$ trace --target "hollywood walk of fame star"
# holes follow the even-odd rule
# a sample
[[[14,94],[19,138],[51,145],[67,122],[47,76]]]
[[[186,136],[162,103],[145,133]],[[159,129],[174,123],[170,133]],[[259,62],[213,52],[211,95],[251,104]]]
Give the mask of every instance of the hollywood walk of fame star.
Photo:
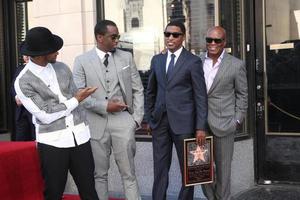
[[[189,152],[194,155],[194,158],[193,163],[194,163],[199,160],[203,161],[205,162],[206,160],[204,156],[207,151],[208,150],[204,150],[204,148],[203,148],[198,145],[197,146],[196,150],[192,151]]]

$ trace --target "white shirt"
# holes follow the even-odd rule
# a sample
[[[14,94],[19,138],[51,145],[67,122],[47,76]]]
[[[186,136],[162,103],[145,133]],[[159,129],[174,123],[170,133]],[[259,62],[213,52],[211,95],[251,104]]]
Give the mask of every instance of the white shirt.
[[[173,53],[168,50],[167,53],[168,53],[167,57],[166,66],[166,72],[167,74],[169,64],[171,60],[171,54],[174,54],[175,55],[174,62],[174,67],[175,65],[177,60],[181,53],[183,49],[183,47],[180,48],[176,51]]]
[[[208,57],[207,52],[206,54],[204,64],[203,71],[204,69],[204,75],[207,89],[207,93],[211,87],[212,84],[217,73],[222,60],[223,59],[225,50],[224,49],[222,53],[219,57],[215,65],[213,65],[213,61],[212,59]]]
[[[15,84],[15,88],[16,92],[22,103],[26,108],[33,116],[33,122],[36,127],[36,141],[40,143],[62,148],[73,147],[75,146],[74,137],[78,145],[82,144],[88,141],[90,137],[90,132],[88,127],[83,123],[75,126],[73,120],[73,116],[71,113],[79,104],[76,98],[74,97],[68,100],[65,96],[63,96],[58,83],[55,71],[50,63],[45,67],[37,65],[31,61],[29,61],[21,72],[16,79]],[[29,70],[43,81],[53,93],[57,94],[60,102],[66,105],[67,109],[62,111],[51,113],[47,113],[43,110],[42,110],[33,102],[31,98],[26,97],[22,92],[19,86],[19,78],[28,70]],[[39,128],[39,124],[36,123],[36,118],[43,123],[49,124],[58,119],[63,117],[67,117],[65,119],[67,128],[62,130],[52,132],[42,133],[38,133]]]
[[[102,62],[103,63],[105,59],[105,54],[110,54],[108,55],[110,56],[113,54],[111,52],[107,52],[105,53],[105,52],[101,50],[96,47],[96,52],[98,56]]]

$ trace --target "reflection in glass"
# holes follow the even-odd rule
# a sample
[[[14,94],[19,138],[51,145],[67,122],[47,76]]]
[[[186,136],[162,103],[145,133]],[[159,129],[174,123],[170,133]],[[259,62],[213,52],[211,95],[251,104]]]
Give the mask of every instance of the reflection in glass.
[[[152,56],[161,52],[164,48],[164,39],[163,32],[165,27],[170,20],[179,20],[185,23],[187,30],[185,45],[186,48],[194,53],[198,54],[205,51],[205,36],[208,28],[214,25],[214,0],[148,0],[104,0],[105,10],[105,18],[112,20],[117,24],[121,35],[119,47],[133,53],[138,70],[143,71],[149,70],[151,60]]]
[[[196,54],[204,52],[206,48],[205,37],[207,29],[214,25],[214,18],[215,0],[132,0],[104,0],[105,12],[105,19],[113,20],[117,24],[121,36],[119,44],[119,47],[132,53],[137,67],[139,71],[145,89],[146,89],[151,59],[154,55],[159,53],[165,49],[163,34],[165,27],[170,20],[180,20],[186,25],[186,38],[184,46],[190,51]],[[137,137],[145,137],[145,135],[150,135],[146,128],[145,120],[142,124],[142,129],[137,130]]]
[[[286,1],[278,0],[266,0],[266,39],[267,47],[266,52],[267,70],[267,120],[268,132],[281,132],[288,133],[295,132],[300,133],[300,107],[298,103],[300,98],[300,28],[300,0],[294,0]]]

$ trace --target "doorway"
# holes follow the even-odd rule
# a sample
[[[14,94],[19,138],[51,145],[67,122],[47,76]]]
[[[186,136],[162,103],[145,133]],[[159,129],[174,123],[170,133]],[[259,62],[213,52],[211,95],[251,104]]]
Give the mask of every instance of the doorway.
[[[256,26],[256,50],[257,54],[256,65],[256,118],[258,158],[258,175],[259,183],[269,184],[272,183],[300,183],[300,107],[298,103],[300,99],[300,0],[263,0],[265,1],[256,0],[256,18],[255,22]]]

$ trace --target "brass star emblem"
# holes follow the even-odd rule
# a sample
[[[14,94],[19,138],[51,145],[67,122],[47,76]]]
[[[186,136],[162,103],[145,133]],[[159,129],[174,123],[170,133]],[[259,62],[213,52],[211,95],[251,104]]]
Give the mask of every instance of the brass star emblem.
[[[191,155],[192,153],[194,157],[193,163],[194,163],[199,160],[200,161],[206,162],[204,161],[206,161],[205,156],[204,158],[206,152],[208,151],[203,149],[205,148],[199,146],[198,144],[196,150],[192,151],[190,151]]]

